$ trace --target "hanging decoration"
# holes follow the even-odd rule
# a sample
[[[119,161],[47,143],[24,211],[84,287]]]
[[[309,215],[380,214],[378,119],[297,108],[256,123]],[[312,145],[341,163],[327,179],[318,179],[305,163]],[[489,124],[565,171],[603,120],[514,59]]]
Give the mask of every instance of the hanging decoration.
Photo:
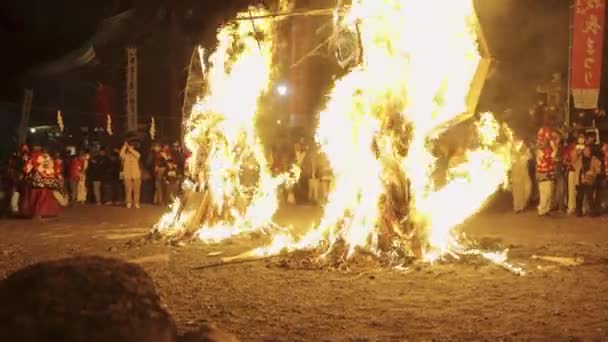
[[[112,126],[112,120],[110,115],[108,113],[107,115],[107,125],[106,129],[107,133],[111,136],[113,135]]]
[[[58,110],[57,113],[57,125],[62,133],[64,132],[64,124],[61,112],[61,110]]]
[[[155,119],[153,115],[151,118],[150,130],[149,133],[152,141],[156,140],[155,139],[156,132],[155,125]]]

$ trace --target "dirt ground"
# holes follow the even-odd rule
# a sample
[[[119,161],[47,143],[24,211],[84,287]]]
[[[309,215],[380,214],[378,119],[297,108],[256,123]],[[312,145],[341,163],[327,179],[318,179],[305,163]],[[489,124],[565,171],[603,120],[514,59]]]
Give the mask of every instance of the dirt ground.
[[[235,255],[260,242],[242,239],[215,246],[202,245],[170,246],[160,242],[141,243],[142,238],[163,212],[159,208],[145,207],[137,211],[111,207],[86,206],[67,210],[60,218],[48,221],[0,220],[0,279],[23,266],[44,260],[77,255],[96,255],[116,257],[141,264],[154,279],[162,298],[183,331],[204,322],[214,322],[246,341],[356,341],[487,340],[608,341],[608,218],[575,218],[562,215],[539,219],[533,211],[522,214],[513,214],[505,209],[486,210],[463,225],[469,237],[510,248],[511,261],[524,265],[528,274],[522,278],[486,262],[465,262],[426,266],[413,266],[405,271],[371,269],[364,272],[342,273],[331,271],[286,269],[271,260],[202,269],[195,268],[219,262],[219,256]],[[292,208],[281,213],[278,221],[292,221],[299,217],[299,224],[307,224],[316,210],[309,208]],[[535,256],[581,258],[582,264],[574,266],[532,257]]]

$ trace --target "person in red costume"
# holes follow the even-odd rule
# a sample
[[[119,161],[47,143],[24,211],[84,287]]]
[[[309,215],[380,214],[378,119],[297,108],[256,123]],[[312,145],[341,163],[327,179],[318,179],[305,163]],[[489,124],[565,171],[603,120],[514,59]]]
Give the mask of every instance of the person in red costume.
[[[547,215],[551,211],[552,205],[552,196],[554,188],[554,153],[555,149],[550,146],[545,146],[537,149],[537,159],[536,176],[538,184],[540,198],[538,208],[538,215],[543,216]]]
[[[554,129],[552,128],[547,120],[545,120],[542,126],[537,133],[537,141],[536,146],[540,148],[540,147],[544,147],[549,145],[554,135]]]
[[[53,161],[49,154],[41,150],[39,146],[36,146],[24,168],[25,176],[25,181],[23,194],[20,200],[20,211],[23,216],[29,218],[42,218],[58,216],[61,210],[61,206],[58,199],[63,191],[63,180],[56,175]]]
[[[542,125],[537,134],[537,139],[536,144],[537,148],[536,159],[536,180],[538,184],[539,198],[538,214],[542,216],[549,214],[552,208],[553,200],[553,195],[555,183],[555,172],[554,165],[556,154],[558,151],[554,138],[555,132],[551,125],[549,116],[545,114],[542,121]]]
[[[70,199],[72,203],[78,203],[78,189],[79,183],[84,174],[85,168],[85,153],[81,150],[77,156],[74,156],[69,165],[69,173],[68,175],[69,179],[70,191]]]

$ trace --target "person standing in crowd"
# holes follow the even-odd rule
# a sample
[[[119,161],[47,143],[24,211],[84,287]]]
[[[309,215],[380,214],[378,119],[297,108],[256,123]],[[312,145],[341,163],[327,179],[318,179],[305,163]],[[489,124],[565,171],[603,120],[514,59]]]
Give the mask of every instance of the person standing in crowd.
[[[576,156],[576,148],[580,149],[584,148],[584,136],[580,136],[575,139],[571,138],[564,149],[562,157],[564,170],[567,181],[567,214],[571,215],[576,213],[576,187],[578,183],[574,166],[574,159]]]
[[[319,164],[318,161],[319,157],[319,153],[318,149],[316,149],[310,153],[309,161],[310,165],[310,177],[308,183],[308,200],[311,204],[315,205],[319,204],[320,197],[319,196],[320,184],[318,168]]]
[[[55,176],[59,178],[63,187],[61,191],[62,194],[67,194],[69,193],[66,186],[65,177],[65,164],[61,153],[57,151],[54,155],[53,162]],[[69,194],[66,198],[69,202]]]
[[[164,204],[167,205],[171,204],[179,195],[181,179],[181,175],[177,165],[172,159],[168,159],[166,163],[166,169],[163,175],[163,179],[165,190],[165,200]]]
[[[601,171],[601,162],[597,157],[593,155],[591,147],[587,145],[582,150],[578,149],[576,150],[574,158],[574,168],[577,175],[576,215],[580,217],[585,214],[584,205],[587,203],[589,210],[586,212],[592,215],[595,214],[595,207],[593,197],[593,188],[596,181],[597,177]]]
[[[167,167],[167,162],[170,158],[170,153],[168,145],[164,145],[163,147],[156,151],[154,158],[155,191],[153,204],[158,205],[163,205],[166,201],[166,192],[164,178]]]
[[[602,157],[601,161],[603,162],[603,175],[601,183],[599,186],[601,190],[598,203],[600,207],[597,209],[601,209],[602,213],[606,212],[608,208],[608,204],[607,202],[606,195],[608,195],[608,142],[602,143],[602,152],[601,157]]]
[[[55,173],[55,174],[63,179],[64,178],[65,168],[64,162],[61,153],[58,152],[54,154],[53,162]]]
[[[549,146],[537,149],[537,155],[536,178],[538,183],[539,197],[538,213],[541,217],[547,215],[551,211],[553,190],[554,190],[554,180],[553,149]]]
[[[4,164],[0,164],[0,218],[4,218],[8,214],[8,210],[10,206],[10,184],[11,186],[9,175],[9,170],[8,165]]]
[[[23,182],[24,174],[23,172],[25,164],[29,158],[29,149],[27,145],[21,145],[19,152],[14,154],[9,161],[8,171],[8,175],[10,182],[10,206],[12,214],[19,214],[19,199],[23,186]]]
[[[294,160],[296,164],[301,170],[301,175],[298,181],[295,186],[295,197],[296,203],[300,201],[307,198],[307,185],[309,178],[311,174],[309,165],[305,161],[308,155],[308,148],[302,141],[294,144]]]
[[[323,205],[327,203],[330,190],[331,190],[331,186],[333,178],[332,171],[329,161],[325,153],[321,152],[319,156],[319,165],[318,170],[319,168],[320,183],[319,196]]]
[[[529,172],[529,162],[532,157],[531,151],[525,143],[521,141],[515,154],[511,173],[512,179],[513,208],[516,213],[524,211],[527,207],[529,203],[532,191],[532,181]]]
[[[25,185],[23,189],[23,196],[21,196],[19,208],[22,215],[27,218],[45,218],[58,216],[62,205],[68,202],[60,204],[59,199],[63,200],[63,183],[61,179],[55,175],[53,161],[49,154],[41,150],[40,146],[36,146],[24,169],[25,179]]]
[[[87,202],[88,189],[87,184],[87,175],[89,166],[90,156],[89,151],[84,151],[84,154],[82,155],[83,163],[82,162],[83,167],[81,175],[78,182],[77,199],[78,203],[83,204]]]
[[[594,215],[598,214],[600,206],[602,194],[602,190],[601,185],[603,182],[603,172],[600,171],[595,178],[592,187],[592,200],[591,207],[594,209],[593,214]],[[586,138],[587,145],[591,148],[591,154],[600,161],[600,167],[603,166],[601,162],[603,158],[602,146],[600,145],[598,140],[599,138],[596,132],[588,132]]]
[[[101,189],[100,170],[97,164],[98,162],[99,152],[92,154],[90,159],[88,168],[87,169],[87,178],[88,186],[92,191],[92,201],[97,205],[102,205],[101,198]]]
[[[131,142],[125,141],[120,151],[120,156],[123,168],[122,169],[125,193],[126,208],[131,208],[134,204],[135,208],[140,208],[141,186],[141,173],[140,164],[139,164],[141,155],[135,148]]]
[[[563,153],[563,143],[561,134],[555,130],[552,133],[552,145],[555,149],[554,154],[554,175],[555,183],[552,201],[552,209],[563,213],[566,209],[566,191],[567,193],[566,175],[564,172],[564,164],[562,159]]]
[[[156,157],[160,150],[160,145],[154,141],[151,145],[144,164],[144,168],[151,171],[154,178],[154,185],[152,203],[156,204],[157,200],[156,200],[158,188],[158,185],[156,181]]]
[[[182,147],[179,141],[175,141],[172,145],[170,157],[177,166],[177,168],[181,171],[179,172],[183,172],[185,167],[185,155]]]
[[[94,156],[91,160],[91,162],[89,174],[92,182],[93,188],[94,200],[97,205],[101,205],[104,203],[103,199],[109,197],[105,193],[107,187],[104,186],[104,181],[105,175],[110,168],[110,162],[105,147],[101,147],[97,155]]]
[[[80,180],[84,177],[84,168],[85,166],[84,151],[80,150],[78,155],[73,157],[69,165],[69,172],[68,176],[69,180],[70,200],[74,204],[78,203],[78,188]]]
[[[120,203],[124,203],[124,176],[122,170],[122,165],[120,155],[120,149],[116,148],[111,151],[109,157],[110,167],[105,174],[105,177],[107,177],[107,182],[109,189],[110,187],[108,194],[110,194],[106,200],[106,204],[111,205],[113,204],[120,205]]]
[[[536,181],[538,185],[539,199],[538,213],[541,217],[550,213],[553,201],[552,199],[554,188],[554,160],[557,147],[553,138],[553,133],[548,116],[544,114],[543,123],[537,134],[536,171]]]
[[[156,160],[154,169],[155,181],[155,188],[154,199],[153,203],[156,205],[164,205],[167,199],[167,192],[165,180],[165,176],[168,168],[168,160],[164,158],[160,158]]]

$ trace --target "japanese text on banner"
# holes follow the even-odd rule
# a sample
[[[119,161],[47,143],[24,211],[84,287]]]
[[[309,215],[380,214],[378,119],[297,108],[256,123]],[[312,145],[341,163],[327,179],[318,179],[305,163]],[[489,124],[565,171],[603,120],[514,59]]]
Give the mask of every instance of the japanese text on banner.
[[[571,70],[571,86],[575,107],[582,109],[591,109],[597,107],[601,80],[602,59],[605,15],[605,0],[576,0],[574,4],[573,13],[572,51]]]

